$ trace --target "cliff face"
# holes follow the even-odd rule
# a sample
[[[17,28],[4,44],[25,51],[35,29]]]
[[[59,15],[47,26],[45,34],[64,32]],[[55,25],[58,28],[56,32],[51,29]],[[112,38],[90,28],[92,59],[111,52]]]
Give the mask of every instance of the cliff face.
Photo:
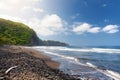
[[[3,45],[25,45],[29,46],[27,45],[32,46],[69,46],[65,43],[63,43],[56,41],[49,41],[51,40],[47,41],[43,41],[40,39],[39,39],[34,30],[33,30],[26,25],[18,22],[14,22],[9,20],[1,19],[0,17],[0,46]]]
[[[48,41],[44,41],[44,44],[47,46],[69,46],[69,44],[57,41],[49,40]]]
[[[30,41],[29,45],[32,46],[40,46],[38,45],[43,46],[45,45],[43,41],[37,37],[36,33],[34,32]]]
[[[39,39],[34,31],[26,25],[18,22],[14,22],[9,20],[1,19],[0,20],[0,45],[36,45],[41,43],[42,44],[41,40]]]

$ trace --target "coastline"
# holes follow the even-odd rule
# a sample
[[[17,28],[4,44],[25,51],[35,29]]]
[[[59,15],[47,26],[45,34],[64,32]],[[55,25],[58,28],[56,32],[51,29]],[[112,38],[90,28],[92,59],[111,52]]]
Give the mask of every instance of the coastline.
[[[62,52],[61,48],[57,49],[59,48],[56,49],[56,47],[50,47],[46,48],[48,47],[43,47],[43,50],[42,47],[38,47],[38,46],[36,47],[31,47],[34,49],[39,51],[43,51],[44,53],[45,54],[51,56],[53,60],[54,60],[61,63],[60,67],[58,68],[65,73],[72,75],[77,76],[77,78],[82,79],[86,79],[90,80],[88,79],[95,80],[114,80],[112,79],[119,80],[120,78],[116,76],[120,75],[118,74],[113,71],[109,71],[108,69],[104,69],[103,67],[103,69],[98,66],[97,66],[93,64],[88,60],[87,59],[85,64],[81,62],[76,60],[77,58],[69,55],[74,53],[73,52],[69,52],[68,55],[66,55],[63,54],[65,53],[67,54],[67,51],[65,52]],[[82,60],[82,58],[80,58],[77,60]],[[60,49],[61,51],[61,52],[59,51]]]
[[[43,54],[39,51],[35,50],[31,48],[28,48],[20,47],[21,49],[21,51],[23,51],[33,56],[44,60],[46,64],[50,67],[54,69],[58,69],[60,65],[60,63],[52,60],[51,57],[48,56]]]
[[[0,47],[0,79],[11,80],[15,79],[16,80],[31,80],[29,79],[34,80],[52,80],[50,79],[55,80],[76,80],[76,78],[70,75],[64,73],[58,69],[57,68],[59,67],[60,63],[56,62],[51,60],[51,58],[45,55],[41,54],[39,54],[40,52],[38,54],[38,51],[31,49],[24,48],[23,46],[7,46],[3,47]]]
[[[4,80],[14,80],[12,79],[19,80],[31,80],[29,79],[36,80],[51,80],[49,79],[56,80],[83,80],[81,79],[100,80],[97,77],[97,76],[105,74],[107,78],[115,78],[113,79],[117,80],[116,74],[114,77],[113,73],[111,76],[111,72],[109,73],[104,70],[100,70],[96,67],[90,65],[93,65],[89,63],[88,64],[84,66],[80,65],[78,67],[80,67],[76,69],[78,69],[79,72],[80,70],[81,75],[77,75],[76,73],[71,73],[71,71],[68,67],[72,65],[76,65],[76,67],[78,66],[77,65],[73,63],[74,64],[70,64],[66,63],[67,64],[63,66],[66,71],[62,70],[61,71],[60,65],[64,64],[58,61],[57,62],[53,60],[52,59],[54,58],[43,54],[41,51],[38,51],[33,48],[28,48],[25,46],[6,46],[4,47],[0,47],[0,80],[6,79]],[[87,74],[86,75],[85,71],[89,73]],[[94,78],[89,77],[91,76],[94,76]],[[89,74],[90,72],[94,72],[93,73]],[[107,79],[110,80],[112,79]],[[85,75],[84,74],[85,72]],[[107,77],[108,76],[110,77]]]

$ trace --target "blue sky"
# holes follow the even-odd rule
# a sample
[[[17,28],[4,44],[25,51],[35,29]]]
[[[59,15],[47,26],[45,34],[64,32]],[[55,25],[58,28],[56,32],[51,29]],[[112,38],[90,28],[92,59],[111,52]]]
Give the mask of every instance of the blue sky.
[[[0,3],[0,17],[3,18],[12,20],[22,22],[26,24],[36,31],[38,36],[42,39],[46,40],[50,39],[51,40],[56,40],[66,42],[72,45],[83,46],[117,46],[115,45],[119,46],[120,44],[120,36],[119,38],[120,32],[120,4],[120,0],[73,0],[24,0],[24,2],[21,0],[1,0]]]

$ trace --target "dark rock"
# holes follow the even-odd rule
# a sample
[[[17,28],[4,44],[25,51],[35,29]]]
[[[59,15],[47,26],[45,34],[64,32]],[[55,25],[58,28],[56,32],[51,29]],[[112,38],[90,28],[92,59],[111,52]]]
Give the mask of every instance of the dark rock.
[[[30,55],[24,52],[13,53],[8,51],[6,51],[0,48],[0,78],[1,78],[0,80],[78,80],[72,76],[68,75],[64,73],[58,69],[53,69],[48,66],[47,65],[43,59],[37,58]],[[11,67],[13,66],[17,66],[17,67],[13,69],[7,74],[5,74],[5,71]]]

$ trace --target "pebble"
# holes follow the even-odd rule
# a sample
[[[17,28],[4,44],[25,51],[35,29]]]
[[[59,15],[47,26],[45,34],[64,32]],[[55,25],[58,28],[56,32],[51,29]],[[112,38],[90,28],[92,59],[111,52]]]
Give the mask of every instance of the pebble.
[[[0,47],[0,80],[77,80],[76,78],[70,75],[67,75],[58,69],[53,69],[48,66],[47,65],[44,60],[43,60],[39,58],[34,57],[24,52],[13,53],[8,51],[4,51],[6,50],[2,48],[2,50]],[[5,74],[5,71],[11,67],[13,66],[18,66],[15,68],[10,70],[8,74]]]

